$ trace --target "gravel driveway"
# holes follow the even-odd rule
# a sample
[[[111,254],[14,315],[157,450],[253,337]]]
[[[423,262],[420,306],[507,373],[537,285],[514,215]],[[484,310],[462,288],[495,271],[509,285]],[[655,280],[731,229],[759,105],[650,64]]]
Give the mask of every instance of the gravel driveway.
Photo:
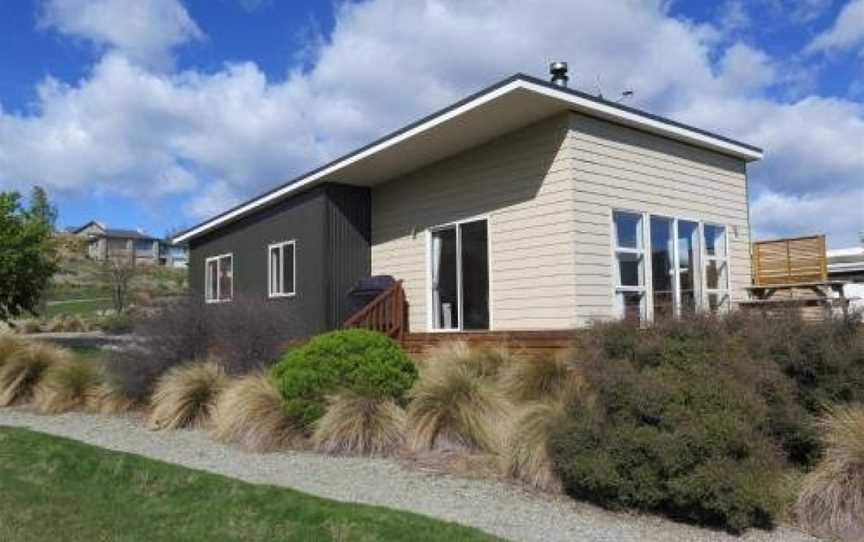
[[[211,441],[204,431],[150,432],[135,418],[72,413],[56,416],[40,416],[24,409],[0,409],[0,425],[16,426],[70,438],[109,449],[132,453],[252,482],[286,486],[326,498],[385,506],[470,525],[508,539],[532,541],[627,542],[680,541],[774,541],[795,542],[816,540],[789,528],[779,528],[773,532],[751,531],[742,537],[686,526],[655,517],[613,513],[568,499],[535,494],[503,482],[464,479],[423,473],[407,469],[392,460],[334,457],[304,452],[290,452],[264,455],[252,454]]]

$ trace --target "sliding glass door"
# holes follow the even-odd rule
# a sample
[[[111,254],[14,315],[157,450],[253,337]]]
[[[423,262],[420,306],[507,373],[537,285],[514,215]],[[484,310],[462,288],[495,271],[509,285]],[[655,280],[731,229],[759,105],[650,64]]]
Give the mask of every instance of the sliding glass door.
[[[430,241],[431,317],[433,330],[489,329],[489,285],[488,230],[486,219],[434,228],[431,232]]]

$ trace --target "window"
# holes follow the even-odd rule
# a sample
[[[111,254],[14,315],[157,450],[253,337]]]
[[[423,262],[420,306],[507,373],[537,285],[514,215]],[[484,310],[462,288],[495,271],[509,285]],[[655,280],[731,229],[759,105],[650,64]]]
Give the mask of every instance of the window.
[[[713,312],[730,308],[730,289],[728,265],[728,243],[725,226],[625,211],[614,211],[612,219],[614,252],[615,308],[619,317],[636,321],[676,316],[706,308]]]
[[[730,302],[727,239],[725,226],[705,224],[703,228],[704,234],[705,286],[707,306],[710,311],[714,312],[728,310]]]
[[[295,293],[295,274],[296,268],[295,241],[292,240],[271,245],[268,248],[268,269],[269,297],[276,297],[293,296]]]
[[[624,212],[614,212],[613,217],[615,264],[615,298],[616,310],[621,318],[641,322],[646,316],[645,290],[645,262],[643,228],[644,217],[640,214]]]
[[[431,290],[431,328],[439,330],[489,329],[489,271],[488,248],[488,226],[486,220],[475,220],[431,229],[429,240],[429,282]]]
[[[232,254],[227,254],[205,259],[205,298],[206,302],[223,302],[232,300],[233,290],[233,258]]]

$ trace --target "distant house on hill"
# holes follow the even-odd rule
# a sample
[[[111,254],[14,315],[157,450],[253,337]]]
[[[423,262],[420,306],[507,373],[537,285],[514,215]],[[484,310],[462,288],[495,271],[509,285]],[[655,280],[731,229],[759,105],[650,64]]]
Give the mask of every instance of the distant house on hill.
[[[109,228],[104,224],[93,220],[80,227],[71,229],[71,233],[88,239],[88,256],[92,259],[99,261],[117,257],[134,257],[136,263],[162,265],[173,267],[185,267],[188,259],[188,252],[185,246],[172,243],[166,240],[151,236],[139,229],[121,229]]]

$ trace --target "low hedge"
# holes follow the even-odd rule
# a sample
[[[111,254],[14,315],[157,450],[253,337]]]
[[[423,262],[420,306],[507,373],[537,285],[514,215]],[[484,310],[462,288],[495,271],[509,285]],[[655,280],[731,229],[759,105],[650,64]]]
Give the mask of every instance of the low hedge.
[[[775,364],[751,359],[742,341],[719,331],[722,322],[705,321],[677,322],[640,331],[619,323],[593,330],[594,350],[589,344],[583,351],[582,370],[594,392],[571,406],[566,414],[552,429],[548,444],[554,467],[567,494],[613,508],[633,508],[737,532],[752,526],[769,527],[789,500],[783,491],[788,441],[799,439],[806,431],[807,415],[795,402],[792,382]]]
[[[272,376],[285,401],[287,413],[295,417],[308,429],[324,414],[326,407],[326,397],[341,391],[347,391],[379,398],[388,398],[401,402],[416,380],[417,371],[412,361],[396,343],[385,335],[367,330],[354,329],[335,331],[317,336],[302,346],[287,352],[272,370]]]

